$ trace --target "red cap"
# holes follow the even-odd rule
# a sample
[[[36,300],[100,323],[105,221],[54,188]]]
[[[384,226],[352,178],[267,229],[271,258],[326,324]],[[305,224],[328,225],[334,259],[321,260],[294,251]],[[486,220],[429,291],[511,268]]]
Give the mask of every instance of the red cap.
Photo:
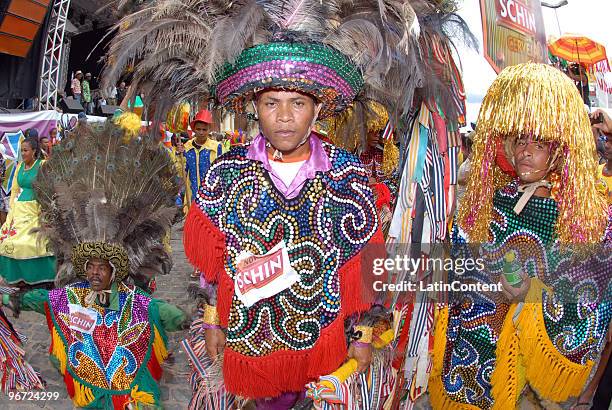
[[[210,124],[214,123],[212,115],[213,114],[209,111],[204,109],[198,112],[193,119],[190,124],[191,129],[194,130],[195,124],[197,122],[202,122]]]

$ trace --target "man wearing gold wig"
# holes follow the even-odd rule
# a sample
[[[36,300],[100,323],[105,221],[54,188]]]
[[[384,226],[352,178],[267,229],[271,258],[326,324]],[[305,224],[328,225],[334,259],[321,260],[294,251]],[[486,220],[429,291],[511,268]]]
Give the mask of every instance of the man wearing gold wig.
[[[503,284],[500,292],[463,294],[437,312],[433,367],[430,383],[430,395],[434,408],[465,409],[515,408],[528,386],[542,399],[560,403],[580,394],[599,358],[612,312],[609,301],[610,255],[610,214],[605,201],[595,188],[597,168],[594,144],[586,110],[574,85],[564,74],[552,67],[531,63],[506,68],[495,80],[484,99],[473,144],[472,168],[453,237],[454,251],[484,259],[485,270],[464,276],[461,280],[477,280]],[[504,173],[498,164],[507,160],[512,164],[515,175]]]

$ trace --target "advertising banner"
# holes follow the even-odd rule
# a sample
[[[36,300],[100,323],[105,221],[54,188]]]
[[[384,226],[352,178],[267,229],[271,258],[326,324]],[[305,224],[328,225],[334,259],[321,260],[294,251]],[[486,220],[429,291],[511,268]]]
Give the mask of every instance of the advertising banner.
[[[612,73],[610,69],[610,66],[607,60],[603,60],[593,66],[593,69],[595,77],[596,86],[597,106],[605,108],[612,108]]]
[[[481,0],[481,11],[483,30],[484,56],[498,74],[505,67],[527,62],[546,62],[548,57],[547,44],[540,0]]]

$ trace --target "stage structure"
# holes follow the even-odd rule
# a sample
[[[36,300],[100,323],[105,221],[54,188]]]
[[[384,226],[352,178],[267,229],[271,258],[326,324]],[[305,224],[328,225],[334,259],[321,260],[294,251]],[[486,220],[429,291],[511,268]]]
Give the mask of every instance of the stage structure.
[[[42,59],[41,72],[39,82],[39,108],[42,110],[52,110],[57,108],[58,100],[58,90],[63,89],[63,84],[60,84],[60,73],[63,59],[64,35],[68,18],[68,13],[71,0],[54,0],[54,2],[49,22],[49,27],[45,42],[44,53]]]

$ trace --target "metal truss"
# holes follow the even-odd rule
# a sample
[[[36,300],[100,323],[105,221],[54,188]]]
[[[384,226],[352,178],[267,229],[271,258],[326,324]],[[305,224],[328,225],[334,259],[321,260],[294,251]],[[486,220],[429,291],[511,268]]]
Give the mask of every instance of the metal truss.
[[[64,35],[71,0],[54,0],[51,13],[43,56],[39,81],[39,108],[42,110],[51,110],[56,109],[57,105],[59,84],[63,57]]]

